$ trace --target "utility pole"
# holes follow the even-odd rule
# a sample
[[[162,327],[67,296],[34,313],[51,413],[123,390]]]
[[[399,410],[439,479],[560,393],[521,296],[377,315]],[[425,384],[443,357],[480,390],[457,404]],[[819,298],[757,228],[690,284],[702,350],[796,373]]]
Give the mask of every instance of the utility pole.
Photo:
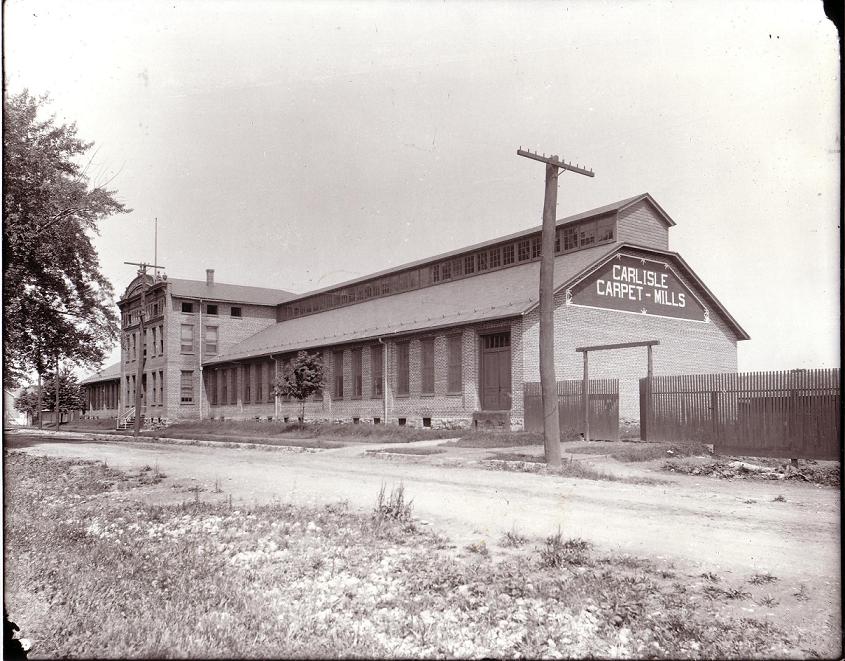
[[[56,431],[59,432],[60,420],[60,387],[59,372],[60,366],[58,353],[56,353],[55,358],[55,409]]]
[[[561,466],[560,427],[554,357],[554,276],[557,193],[559,170],[567,170],[590,177],[596,176],[592,171],[560,160],[557,155],[548,156],[520,148],[517,151],[517,155],[532,159],[546,164],[546,174],[542,232],[539,295],[540,322],[539,327],[539,350],[541,391],[543,406],[544,428],[544,447],[546,463],[551,466]]]
[[[144,392],[144,383],[143,379],[146,354],[145,356],[146,343],[144,337],[144,325],[146,313],[146,299],[145,299],[147,284],[146,278],[147,272],[147,268],[151,266],[156,269],[165,267],[155,264],[124,262],[124,264],[139,266],[138,273],[141,277],[141,302],[139,314],[139,320],[138,341],[135,343],[138,351],[138,364],[136,380],[134,430],[133,435],[136,439],[140,433],[141,419],[141,405]]]

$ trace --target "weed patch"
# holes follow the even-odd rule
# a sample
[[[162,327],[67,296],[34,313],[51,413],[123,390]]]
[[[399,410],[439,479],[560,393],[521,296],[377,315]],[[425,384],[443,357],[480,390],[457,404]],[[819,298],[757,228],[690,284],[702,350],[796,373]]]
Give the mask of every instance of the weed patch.
[[[447,549],[442,538],[411,526],[411,507],[403,487],[383,488],[372,512],[355,513],[343,502],[317,508],[280,503],[244,507],[188,499],[178,505],[148,505],[138,498],[119,502],[112,493],[121,482],[139,488],[140,479],[93,462],[63,461],[14,452],[5,454],[5,600],[18,625],[35,644],[33,653],[48,658],[83,655],[91,657],[245,657],[486,658],[597,657],[727,658],[833,656],[833,648],[811,647],[806,638],[817,622],[807,623],[804,638],[778,629],[762,617],[732,617],[720,608],[730,596],[707,597],[703,582],[669,584],[649,563],[594,557],[585,542],[552,535],[540,551],[526,548],[499,560],[484,555],[480,544],[470,555]],[[795,593],[796,600],[810,599],[805,588]]]
[[[567,565],[574,565],[578,566],[587,564],[590,544],[580,538],[563,541],[560,530],[554,535],[547,537],[545,544],[540,550],[541,566],[548,568],[555,568]]]

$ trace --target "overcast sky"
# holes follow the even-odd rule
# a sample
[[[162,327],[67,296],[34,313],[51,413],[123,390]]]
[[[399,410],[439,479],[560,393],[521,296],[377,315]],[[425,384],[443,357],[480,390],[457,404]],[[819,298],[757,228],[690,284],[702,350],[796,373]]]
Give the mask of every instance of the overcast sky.
[[[153,260],[153,222],[158,217],[158,259],[171,277],[200,279],[213,267],[218,281],[302,292],[540,224],[544,167],[514,154],[522,145],[593,167],[595,178],[567,174],[560,179],[558,218],[648,191],[678,223],[670,232],[670,249],[679,252],[753,338],[739,345],[739,370],[839,366],[839,70],[836,31],[824,16],[821,2],[444,2],[122,2],[6,0],[4,19],[5,70],[9,91],[49,92],[57,119],[77,122],[80,136],[96,143],[95,182],[107,180],[134,213],[104,221],[97,243],[103,268],[119,296],[135,273],[124,261]]]

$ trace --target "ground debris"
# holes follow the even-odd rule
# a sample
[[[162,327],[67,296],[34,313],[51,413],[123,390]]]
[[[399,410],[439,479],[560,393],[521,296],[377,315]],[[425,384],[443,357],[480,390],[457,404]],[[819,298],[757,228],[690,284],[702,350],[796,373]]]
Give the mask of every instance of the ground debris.
[[[820,465],[814,462],[796,466],[787,461],[770,466],[762,465],[740,460],[718,459],[702,462],[693,462],[671,459],[664,462],[663,471],[682,473],[697,476],[717,477],[723,479],[745,479],[785,481],[790,480],[812,483],[823,486],[840,487],[840,476],[838,464],[831,462],[827,465]]]

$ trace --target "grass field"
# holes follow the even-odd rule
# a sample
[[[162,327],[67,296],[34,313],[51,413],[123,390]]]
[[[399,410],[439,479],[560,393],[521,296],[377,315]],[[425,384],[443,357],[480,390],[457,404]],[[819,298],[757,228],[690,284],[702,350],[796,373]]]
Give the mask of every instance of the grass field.
[[[116,499],[117,494],[167,486],[156,482],[166,477],[157,467],[122,473],[100,463],[56,460],[14,452],[6,454],[5,598],[9,614],[35,646],[31,656],[132,657],[212,656],[217,657],[546,657],[620,656],[678,658],[805,656],[826,652],[813,647],[812,634],[781,630],[760,610],[752,616],[740,607],[768,599],[772,609],[798,607],[807,595],[789,596],[792,585],[777,593],[777,578],[763,575],[733,579],[683,574],[672,566],[626,556],[602,556],[584,542],[550,531],[548,538],[529,540],[514,531],[491,549],[482,541],[457,550],[439,535],[419,528],[401,489],[375,495],[372,513],[350,512],[343,503],[314,509],[283,504],[234,508],[223,499],[215,504],[192,500],[172,505],[148,505],[138,498]]]

